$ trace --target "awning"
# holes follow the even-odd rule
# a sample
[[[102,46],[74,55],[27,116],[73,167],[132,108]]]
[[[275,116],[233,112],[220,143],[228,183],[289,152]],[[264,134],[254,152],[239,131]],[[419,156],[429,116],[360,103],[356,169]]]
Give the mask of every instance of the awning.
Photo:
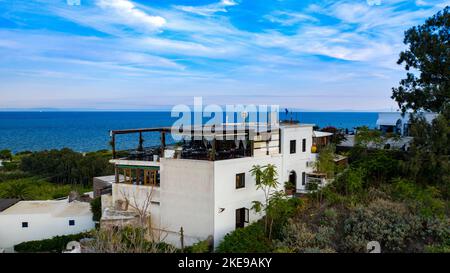
[[[319,138],[324,137],[332,136],[333,134],[334,133],[325,132],[317,131],[313,131],[313,137]]]

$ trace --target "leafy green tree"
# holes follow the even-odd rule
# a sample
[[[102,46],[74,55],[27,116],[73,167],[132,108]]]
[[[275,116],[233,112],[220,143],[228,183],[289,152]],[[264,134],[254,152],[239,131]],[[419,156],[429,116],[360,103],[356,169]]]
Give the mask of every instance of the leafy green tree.
[[[333,145],[327,145],[320,150],[317,161],[315,163],[315,168],[317,172],[326,174],[327,178],[329,179],[333,179],[335,174],[335,165],[334,161],[335,155],[335,146]]]
[[[12,160],[12,154],[10,150],[1,150],[0,153],[0,159],[7,160]]]
[[[91,211],[93,214],[93,221],[100,221],[102,214],[101,201],[101,197],[95,197],[90,203],[91,207]]]
[[[369,145],[373,145],[378,148],[380,147],[383,141],[383,139],[379,130],[372,130],[367,127],[368,126],[365,126],[358,128],[357,132],[355,136],[355,145],[358,146],[363,147],[368,149]]]
[[[413,137],[413,141],[410,148],[409,159],[406,165],[407,170],[411,178],[422,184],[431,184],[440,185],[448,197],[450,196],[450,161],[449,157],[450,153],[450,128],[449,121],[444,115],[440,115],[430,124],[423,118],[414,118],[411,128],[411,133]]]
[[[266,213],[265,222],[264,226],[266,233],[270,233],[269,230],[269,217],[268,213],[269,211],[270,199],[275,192],[278,185],[278,175],[276,166],[271,164],[262,167],[258,165],[253,166],[250,172],[256,181],[256,189],[264,191],[264,202],[257,201],[253,201],[252,209],[258,213],[263,211]]]
[[[399,87],[393,89],[392,98],[396,101],[403,112],[411,109],[415,111],[424,110],[440,113],[449,107],[450,101],[450,10],[448,6],[446,8],[427,20],[423,25],[410,28],[405,33],[404,43],[408,46],[407,50],[401,52],[398,64],[404,64],[405,68],[408,72],[406,78],[401,81]]]

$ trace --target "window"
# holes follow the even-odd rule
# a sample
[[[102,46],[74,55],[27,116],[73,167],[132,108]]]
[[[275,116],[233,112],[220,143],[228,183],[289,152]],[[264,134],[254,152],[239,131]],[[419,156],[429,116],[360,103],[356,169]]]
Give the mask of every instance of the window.
[[[302,185],[305,185],[306,183],[306,173],[304,172],[302,172]]]
[[[241,228],[245,227],[245,223],[249,223],[249,209],[245,208],[241,208],[236,210],[236,229]]]
[[[238,173],[240,174],[236,174],[236,189],[244,188],[245,186],[245,173]]]
[[[302,142],[302,152],[306,152],[306,139],[303,139]]]
[[[28,222],[22,222],[22,228],[28,228]]]
[[[290,143],[290,153],[292,154],[296,153],[296,140],[291,140]]]
[[[69,220],[69,226],[74,226],[75,224],[75,220]]]

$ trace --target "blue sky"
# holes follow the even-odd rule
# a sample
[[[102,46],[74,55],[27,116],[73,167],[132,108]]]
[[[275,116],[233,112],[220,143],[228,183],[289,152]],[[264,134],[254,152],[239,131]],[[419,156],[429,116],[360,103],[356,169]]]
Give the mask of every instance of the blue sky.
[[[78,0],[0,0],[0,108],[35,108],[40,107],[114,109],[142,109],[159,108],[181,103],[193,104],[193,96],[202,96],[205,103],[230,104],[278,104],[285,107],[313,110],[384,110],[397,107],[390,98],[391,90],[405,74],[402,68],[396,64],[399,52],[404,49],[403,33],[407,28],[422,23],[427,18],[450,4],[450,0],[420,0],[412,1],[390,0],[338,0],[334,1],[284,0],[207,0],[188,1],[153,0],[149,1],[107,0],[80,0],[80,5],[72,5]]]

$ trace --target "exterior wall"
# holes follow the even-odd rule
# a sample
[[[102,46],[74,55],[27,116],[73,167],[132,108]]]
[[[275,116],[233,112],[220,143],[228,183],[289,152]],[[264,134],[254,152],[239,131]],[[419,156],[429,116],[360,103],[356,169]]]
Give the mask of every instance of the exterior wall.
[[[314,168],[306,166],[308,161],[314,161],[316,157],[315,155],[311,153],[313,129],[313,126],[288,126],[282,128],[282,137],[281,147],[283,158],[283,168],[279,172],[280,178],[280,182],[284,183],[289,180],[289,175],[291,171],[296,171],[297,180],[296,187],[298,192],[306,191],[305,185],[302,185],[302,172],[306,173],[312,171]],[[292,154],[290,152],[290,140],[296,140],[296,153]],[[306,149],[304,153],[302,150],[302,140],[306,138]]]
[[[210,161],[189,160],[179,159],[167,159],[161,158],[161,202],[160,206],[161,218],[161,223],[160,228],[163,230],[168,230],[166,241],[180,247],[180,237],[179,232],[181,227],[183,227],[184,233],[184,240],[186,246],[208,238],[214,234],[214,185],[213,181],[214,177],[214,162]]]
[[[96,226],[92,220],[92,214],[82,216],[64,217],[54,217],[49,214],[11,214],[1,215],[0,213],[0,248],[8,249],[19,243],[29,241],[47,239],[59,235],[75,234],[93,229]],[[69,220],[75,220],[75,226],[69,226]],[[28,228],[22,228],[22,222],[28,222]]]
[[[282,166],[282,159],[281,155],[273,155],[271,156],[264,156],[235,159],[214,162],[214,196],[215,202],[214,207],[214,246],[216,247],[227,233],[235,230],[236,220],[235,215],[236,209],[245,208],[249,209],[249,221],[253,222],[261,218],[262,214],[257,214],[251,210],[253,201],[264,201],[264,195],[262,191],[256,189],[256,182],[251,175],[250,171],[254,165],[259,165],[263,166],[269,164],[274,164],[279,171]],[[245,173],[245,188],[236,189],[235,178],[238,173]],[[280,179],[280,190],[283,189],[283,184]],[[219,211],[225,209],[221,212]]]
[[[121,183],[114,183],[112,193],[112,204],[114,208],[117,205],[118,201],[124,201],[128,199],[131,205],[128,206],[128,210],[132,211],[133,207],[132,206],[136,207],[137,206],[140,210],[144,210],[144,206],[148,203],[149,198],[151,203],[148,207],[148,211],[150,212],[152,225],[157,228],[159,227],[161,219],[160,218],[160,205],[158,204],[160,201],[160,188],[156,187],[137,185]]]

